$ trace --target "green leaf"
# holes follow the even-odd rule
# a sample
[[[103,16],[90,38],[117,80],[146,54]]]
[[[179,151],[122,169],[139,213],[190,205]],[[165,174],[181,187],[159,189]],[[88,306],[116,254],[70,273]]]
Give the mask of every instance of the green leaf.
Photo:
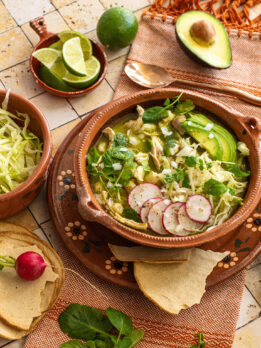
[[[250,175],[250,171],[245,171],[241,168],[240,167],[238,164],[226,163],[225,166],[226,170],[227,170],[232,173],[237,177],[248,177]]]
[[[173,182],[175,178],[174,174],[166,174],[164,177],[164,181],[167,183],[172,183]]]
[[[183,115],[193,110],[195,107],[194,103],[189,99],[184,100],[186,101],[180,102],[178,103],[174,110],[175,114],[181,114]]]
[[[122,146],[120,147],[125,147],[127,145],[128,141],[124,134],[120,132],[118,132],[114,137],[113,143],[113,147]]]
[[[190,181],[189,177],[187,173],[185,173],[184,178],[182,182],[182,186],[186,188],[190,188]]]
[[[129,219],[133,220],[137,222],[140,222],[140,219],[138,214],[134,209],[128,208],[124,208],[123,211],[122,216],[128,219]]]
[[[72,304],[63,312],[62,312],[58,319],[61,330],[72,338],[92,340],[96,337],[96,333],[99,332],[105,334],[109,332],[112,327],[108,319],[104,317],[102,311],[92,307],[84,305],[76,304]]]
[[[129,336],[124,337],[121,341],[119,345],[119,348],[127,348],[132,347],[140,341],[144,336],[144,331],[140,330],[133,330]]]
[[[213,167],[213,163],[211,162],[209,163],[207,163],[207,168],[209,169]]]
[[[59,347],[62,348],[85,348],[89,346],[86,346],[83,342],[76,340],[71,340],[69,341],[64,343]]]
[[[235,190],[234,189],[229,187],[230,188],[228,188],[230,195],[234,196],[235,194]]]
[[[200,157],[199,160],[199,169],[202,171],[204,168],[204,163],[202,159]]]
[[[224,184],[214,179],[211,179],[204,183],[205,192],[211,195],[215,196],[219,196],[225,193],[228,189]]]
[[[106,342],[99,339],[96,339],[95,342],[97,348],[107,348],[107,346]]]
[[[96,148],[97,147],[91,147],[88,153],[88,163],[90,164],[97,163],[100,157],[100,156]]]
[[[171,155],[170,152],[170,148],[172,148],[176,146],[176,143],[174,137],[173,139],[173,135],[166,137],[165,139],[164,152],[165,156],[169,156]]]
[[[107,316],[112,325],[122,334],[125,335],[130,335],[133,329],[133,327],[131,319],[125,314],[120,311],[117,310],[110,307],[106,309],[106,312]]]
[[[86,343],[87,344],[86,347],[89,348],[96,348],[96,346],[95,341],[91,340],[93,341],[88,340]]]
[[[142,116],[142,119],[144,123],[155,123],[163,119],[168,117],[168,113],[166,109],[164,107],[158,106],[154,106],[156,107],[152,107],[145,110]]]
[[[127,151],[121,147],[116,147],[111,150],[111,157],[115,159],[123,160],[127,160],[131,158],[134,158],[135,155],[134,152],[128,149],[127,150]]]
[[[194,156],[185,156],[185,164],[189,167],[195,167],[197,163],[197,158]]]
[[[170,99],[168,98],[165,100],[163,105],[166,106],[170,105]]]

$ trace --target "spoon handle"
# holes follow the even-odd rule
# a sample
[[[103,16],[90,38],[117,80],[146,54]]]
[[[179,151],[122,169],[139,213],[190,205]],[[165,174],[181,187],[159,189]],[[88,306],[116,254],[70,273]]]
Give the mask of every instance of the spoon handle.
[[[174,80],[185,84],[189,84],[194,86],[210,88],[217,90],[226,92],[227,93],[232,94],[243,100],[256,105],[261,106],[261,97],[259,97],[239,89],[233,87],[223,86],[213,84],[209,83],[204,83],[193,81],[177,79]]]

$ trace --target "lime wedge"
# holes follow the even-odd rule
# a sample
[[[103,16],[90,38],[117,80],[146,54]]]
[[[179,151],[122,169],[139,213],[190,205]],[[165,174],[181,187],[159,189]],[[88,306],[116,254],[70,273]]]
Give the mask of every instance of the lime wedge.
[[[50,69],[55,62],[60,56],[61,58],[61,51],[51,48],[43,48],[38,50],[37,50],[32,54],[34,58],[35,58],[39,61],[45,66]]]
[[[79,76],[86,76],[86,70],[84,60],[83,52],[81,48],[80,42],[80,38],[79,37],[75,37],[66,41],[63,46],[62,53],[63,60],[66,67],[71,73],[76,75]]]
[[[100,69],[100,63],[96,57],[92,56],[85,62],[86,72],[87,75],[85,77],[81,77],[73,75],[69,73],[68,73],[63,77],[63,81],[65,82],[69,85],[75,88],[80,89],[86,88],[94,83],[97,79],[99,75]]]
[[[64,43],[60,40],[59,40],[55,42],[49,46],[49,48],[53,48],[58,50],[62,50],[63,44]]]
[[[45,66],[42,66],[39,71],[39,78],[45,83],[54,89],[63,91],[70,92],[74,91],[74,89],[67,85],[63,80],[58,77],[50,70]]]
[[[70,39],[75,37],[79,37],[80,39],[82,49],[84,56],[84,60],[85,60],[89,59],[92,55],[92,44],[91,42],[86,36],[79,32],[75,31],[66,30],[59,33],[58,35],[63,44],[64,43]]]
[[[61,79],[68,73],[68,71],[65,66],[62,58],[58,58],[56,62],[55,62],[50,70],[51,70],[51,72]]]

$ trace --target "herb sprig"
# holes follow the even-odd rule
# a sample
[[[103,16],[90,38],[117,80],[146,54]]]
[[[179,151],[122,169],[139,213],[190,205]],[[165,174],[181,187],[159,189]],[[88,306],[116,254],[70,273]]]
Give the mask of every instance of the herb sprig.
[[[205,348],[205,344],[206,344],[204,340],[204,336],[203,333],[199,333],[197,334],[198,336],[198,345],[196,346],[194,345],[188,348]]]
[[[61,345],[60,348],[130,348],[137,344],[144,336],[144,331],[133,328],[132,320],[124,313],[110,307],[106,309],[106,316],[98,309],[88,306],[75,303],[70,305],[66,310],[61,313],[58,320],[61,330],[73,339]],[[84,343],[77,339],[87,341]]]

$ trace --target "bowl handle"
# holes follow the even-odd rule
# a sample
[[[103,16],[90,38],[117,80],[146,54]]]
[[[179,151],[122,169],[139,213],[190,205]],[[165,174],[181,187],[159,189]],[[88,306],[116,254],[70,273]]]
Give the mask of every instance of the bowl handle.
[[[88,194],[84,188],[78,187],[77,188],[77,195],[79,200],[78,207],[78,211],[83,218],[87,221],[96,222],[100,223],[106,226],[108,226],[109,221],[109,217],[101,210],[97,209],[94,205],[91,198]]]
[[[40,17],[30,21],[30,25],[33,30],[37,33],[40,38],[40,41],[54,35],[54,34],[47,31],[47,28],[46,23],[44,17]]]

